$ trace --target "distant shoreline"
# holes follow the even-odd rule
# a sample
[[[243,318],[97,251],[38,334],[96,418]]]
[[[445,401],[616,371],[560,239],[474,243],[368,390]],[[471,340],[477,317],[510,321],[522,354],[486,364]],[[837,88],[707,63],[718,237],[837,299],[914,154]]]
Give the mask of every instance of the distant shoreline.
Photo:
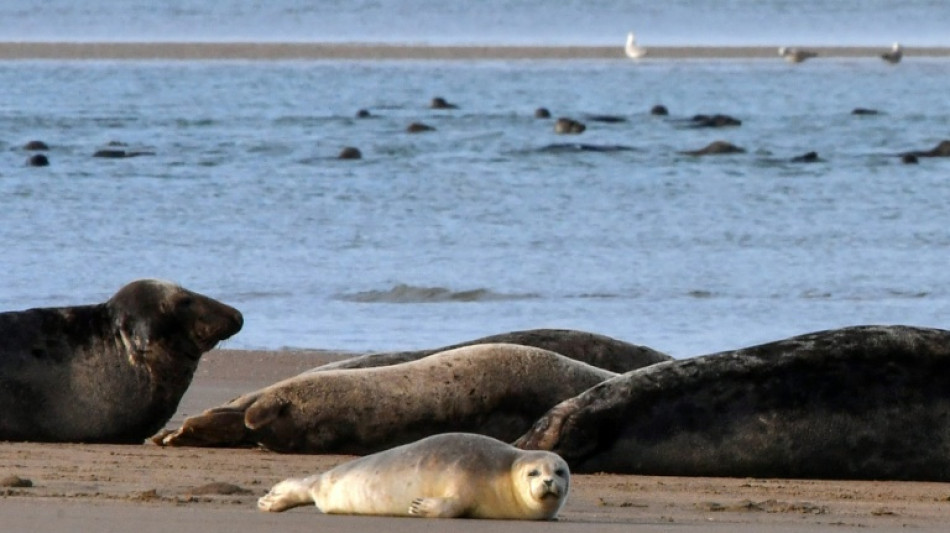
[[[0,60],[262,60],[559,60],[626,59],[622,46],[517,46],[495,45],[433,45],[362,43],[196,42],[0,42]],[[646,59],[778,59],[777,46],[665,46],[647,47],[648,53]],[[819,53],[819,58],[876,58],[890,47],[848,46],[801,46]],[[950,47],[905,47],[905,58],[921,57],[950,58]]]

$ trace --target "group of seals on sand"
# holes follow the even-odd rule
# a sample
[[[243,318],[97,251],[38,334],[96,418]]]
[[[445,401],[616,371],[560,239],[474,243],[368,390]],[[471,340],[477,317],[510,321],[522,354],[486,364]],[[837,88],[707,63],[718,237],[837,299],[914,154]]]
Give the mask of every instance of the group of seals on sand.
[[[311,502],[326,512],[539,519],[553,518],[567,494],[570,471],[661,475],[950,481],[950,331],[906,326],[857,326],[811,333],[747,348],[682,359],[600,335],[569,330],[527,330],[486,337],[442,349],[372,354],[313,369],[187,419],[180,429],[158,433],[153,439],[162,445],[259,446],[282,452],[373,454],[320,475],[282,482],[259,501],[262,510],[276,511]],[[143,280],[131,282],[102,304],[0,313],[0,440],[139,443],[162,427],[175,411],[202,354],[241,329],[243,319],[236,309],[168,282]]]

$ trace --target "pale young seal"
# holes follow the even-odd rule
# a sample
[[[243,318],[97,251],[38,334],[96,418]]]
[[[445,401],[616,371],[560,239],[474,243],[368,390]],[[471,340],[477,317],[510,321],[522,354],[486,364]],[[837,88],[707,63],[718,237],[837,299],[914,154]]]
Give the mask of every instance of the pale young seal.
[[[0,441],[51,441],[140,443],[162,427],[175,411],[192,378],[201,355],[240,330],[244,319],[237,310],[210,298],[166,282],[139,279],[123,287],[105,303],[72,307],[40,308],[0,313]]]
[[[258,509],[277,512],[312,503],[323,513],[427,517],[432,518],[467,518],[553,520],[567,497],[570,483],[570,472],[567,463],[554,453],[541,451],[524,451],[490,437],[464,433],[448,433],[434,436],[345,463],[326,472],[305,478],[293,478],[280,482],[258,501]]]
[[[552,450],[566,459],[576,473],[600,471],[652,475],[950,481],[950,331],[902,326],[858,326],[813,333],[735,351],[658,364],[616,377],[554,407],[517,441],[519,448]]]
[[[391,365],[415,360],[459,347],[480,344],[502,343],[536,347],[555,352],[566,357],[614,372],[620,373],[668,360],[673,360],[671,356],[645,346],[632,344],[603,335],[579,330],[557,329],[534,329],[508,332],[429,350],[375,353],[354,357],[317,367],[310,371],[323,371],[350,368],[365,368]]]
[[[219,447],[259,445],[278,452],[368,454],[439,433],[458,431],[478,433],[509,441],[526,431],[537,418],[551,407],[617,374],[573,360],[547,350],[511,344],[482,344],[454,349],[411,362],[382,367],[305,373],[248,394],[186,420],[180,429],[156,435],[152,440],[162,445]]]

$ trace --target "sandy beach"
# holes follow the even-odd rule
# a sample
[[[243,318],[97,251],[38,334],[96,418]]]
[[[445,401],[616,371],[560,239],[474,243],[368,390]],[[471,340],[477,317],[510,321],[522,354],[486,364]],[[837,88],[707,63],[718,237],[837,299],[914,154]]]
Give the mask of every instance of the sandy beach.
[[[626,59],[621,42],[616,46],[444,46],[362,43],[201,42],[0,42],[0,60],[54,59],[59,60],[280,60],[306,59],[310,60],[541,60]],[[646,46],[648,53],[645,59],[778,59],[777,50],[781,43],[774,46]],[[842,46],[804,46],[800,46],[817,52],[820,58],[877,58],[890,46],[870,47]],[[905,47],[905,57],[950,57],[950,47]]]
[[[444,530],[447,526],[444,521],[396,518],[327,516],[308,506],[277,515],[256,511],[255,500],[282,478],[321,471],[348,459],[344,456],[281,455],[257,449],[161,448],[150,443],[137,446],[66,444],[0,443],[0,523],[3,531],[139,531],[196,530],[233,533],[267,530],[296,531],[310,530],[355,532],[384,527],[391,532]],[[562,531],[567,532],[636,531],[802,531],[897,530],[944,531],[950,516],[950,484],[930,483],[697,478],[603,475],[574,475],[570,496],[556,523],[459,520],[449,526],[458,531]],[[193,383],[168,426],[177,426],[184,418],[243,393],[346,355],[319,351],[250,351],[216,350],[204,356]]]

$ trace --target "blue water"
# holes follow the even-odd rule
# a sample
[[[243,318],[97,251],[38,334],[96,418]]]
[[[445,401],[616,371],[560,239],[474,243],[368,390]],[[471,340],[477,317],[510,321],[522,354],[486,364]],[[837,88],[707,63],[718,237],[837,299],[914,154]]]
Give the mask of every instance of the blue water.
[[[780,60],[658,61],[126,62],[0,61],[0,251],[0,310],[101,302],[127,281],[141,277],[167,278],[236,306],[246,314],[246,328],[226,345],[235,348],[309,347],[354,350],[423,348],[516,329],[562,326],[599,332],[683,356],[728,349],[818,329],[866,322],[950,327],[950,209],[950,160],[928,159],[915,166],[901,164],[895,153],[931,147],[950,136],[950,67],[946,60],[911,58],[894,67],[875,59],[820,59],[793,66]],[[551,122],[532,117],[536,106],[586,121],[589,130],[577,137],[556,136]],[[698,130],[683,127],[681,120],[696,113],[727,113],[744,121],[738,129]],[[745,148],[746,154],[696,159],[678,153],[721,138]],[[48,168],[26,168],[22,145],[33,138],[50,143]],[[155,154],[116,161],[90,156],[112,140]],[[608,153],[550,148],[564,142],[625,148]],[[452,112],[427,109],[429,99],[440,94],[460,106]],[[365,159],[341,162],[334,156],[346,145],[360,147]],[[435,133],[409,135],[403,131],[412,120],[434,125]],[[814,149],[825,161],[802,166],[788,159]],[[659,102],[670,108],[671,118],[649,116],[648,109]],[[592,113],[625,117],[622,123],[591,122]],[[852,116],[856,106],[881,110],[877,116]],[[375,118],[355,119],[359,108],[369,109]],[[88,13],[98,13],[97,2],[81,2]]]
[[[950,5],[944,0],[661,0],[481,0],[477,2],[447,2],[443,0],[225,0],[210,2],[203,0],[6,0],[0,2],[0,37],[4,40],[46,40],[91,41],[166,40],[339,41],[512,44],[621,44],[628,30],[636,30],[644,44],[740,45],[745,44],[833,44],[888,45],[895,40],[911,46],[950,45]]]

